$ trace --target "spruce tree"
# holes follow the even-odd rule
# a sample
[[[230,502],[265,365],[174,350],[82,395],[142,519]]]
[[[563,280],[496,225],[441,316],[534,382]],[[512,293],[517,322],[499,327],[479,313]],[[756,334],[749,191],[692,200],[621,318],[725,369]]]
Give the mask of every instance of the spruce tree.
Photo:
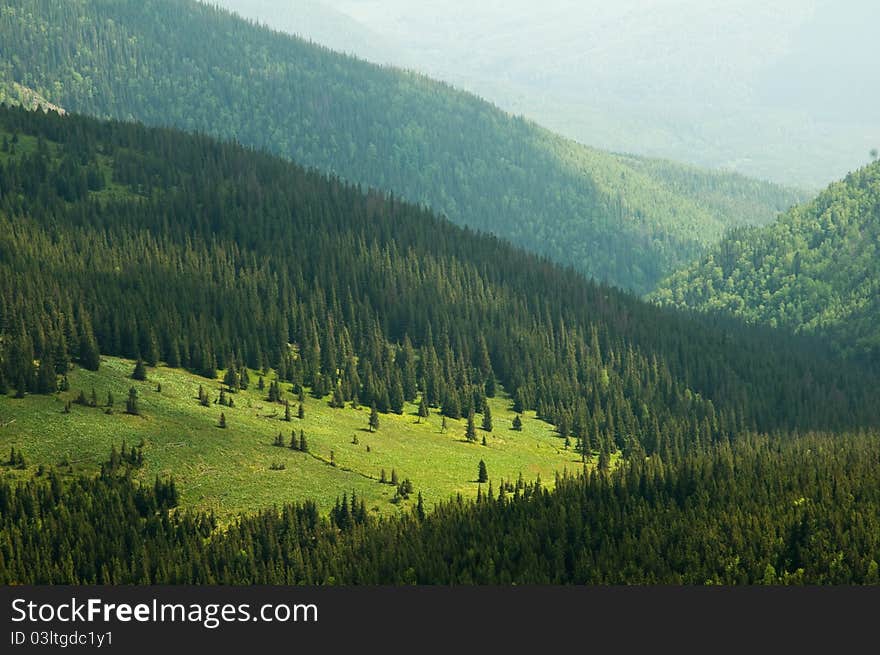
[[[218,423],[218,427],[221,428],[226,428],[227,424],[226,420],[225,413],[221,412],[220,415]]]
[[[57,378],[54,367],[47,359],[40,362],[36,391],[39,394],[51,394],[57,392]]]
[[[129,391],[128,397],[126,403],[126,413],[133,415],[139,415],[138,397],[138,393],[135,387],[131,387]]]
[[[298,419],[303,420],[304,418],[305,411],[304,410],[304,405],[302,401],[300,401],[297,413]]]
[[[488,481],[488,474],[487,467],[483,459],[481,459],[478,466],[478,477],[477,481],[480,483],[484,483]]]
[[[492,419],[491,410],[488,403],[485,403],[482,422],[482,429],[488,432],[492,432],[493,428],[493,424]]]
[[[87,323],[84,327],[80,340],[79,355],[79,361],[82,367],[88,370],[97,371],[100,363],[100,355],[97,342],[91,330],[91,323]]]
[[[236,392],[240,387],[239,376],[235,368],[234,364],[231,363],[224,376],[223,383],[229,388],[230,392]]]
[[[291,411],[289,401],[285,400],[285,412],[284,419],[286,422],[290,422],[292,420],[291,415]]]
[[[466,431],[466,434],[465,434],[467,441],[471,442],[476,441],[476,431],[474,419],[474,413],[472,409],[468,415]]]
[[[420,423],[423,418],[427,419],[429,415],[429,410],[423,394],[419,404],[418,411],[418,422]]]
[[[516,431],[522,431],[523,425],[521,418],[518,413],[514,418],[512,424],[512,429]]]
[[[379,429],[379,416],[375,402],[371,409],[368,423],[370,432],[373,432]]]
[[[426,515],[423,498],[421,491],[418,494],[416,510],[416,514],[417,518],[421,521],[425,519]]]
[[[343,394],[341,387],[337,385],[334,390],[333,397],[331,402],[331,406],[335,408],[344,408],[345,402]]]
[[[133,380],[144,381],[147,379],[147,373],[146,368],[144,362],[141,358],[138,358],[133,372],[131,376]]]

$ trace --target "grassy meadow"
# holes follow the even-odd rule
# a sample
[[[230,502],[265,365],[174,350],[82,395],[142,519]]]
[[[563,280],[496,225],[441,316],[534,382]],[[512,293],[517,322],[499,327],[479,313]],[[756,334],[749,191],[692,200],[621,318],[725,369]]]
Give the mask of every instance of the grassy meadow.
[[[550,425],[537,419],[532,411],[523,415],[523,431],[513,431],[511,401],[503,393],[490,401],[494,424],[492,433],[481,430],[481,415],[476,415],[477,444],[465,440],[466,420],[446,419],[447,429],[442,431],[442,417],[432,408],[429,418],[418,420],[416,404],[407,404],[403,415],[381,414],[379,429],[371,434],[368,427],[369,408],[330,408],[330,398],[314,398],[306,389],[303,420],[297,417],[298,402],[289,385],[283,383],[284,398],[290,400],[292,419],[286,422],[283,404],[267,402],[267,392],[257,390],[258,374],[252,372],[250,389],[227,395],[236,405],[231,408],[215,404],[222,383],[165,367],[149,368],[147,382],[132,381],[133,361],[105,356],[97,373],[77,368],[68,373],[70,389],[50,396],[0,397],[0,455],[4,463],[11,448],[23,452],[28,468],[23,472],[2,466],[0,475],[31,475],[41,466],[55,466],[65,472],[96,472],[114,445],[144,443],[144,465],[133,474],[146,484],[158,476],[173,475],[184,507],[213,510],[223,520],[237,514],[310,497],[326,512],[343,493],[356,493],[372,512],[390,513],[413,503],[420,490],[427,506],[456,494],[475,497],[479,460],[485,460],[491,482],[539,477],[551,486],[556,472],[581,470],[580,456],[566,445]],[[396,486],[380,483],[383,468],[389,481],[394,470],[399,480],[411,479],[415,492],[408,501],[393,503]],[[140,416],[125,414],[125,402],[130,386],[137,388]],[[293,430],[306,436],[308,453],[286,448]],[[65,403],[75,400],[82,390],[90,401],[94,389],[98,407],[72,404],[69,414],[64,412]],[[200,384],[211,395],[211,406],[203,407],[197,398]],[[111,414],[105,411],[109,391],[115,399]],[[280,431],[286,446],[272,445]],[[227,428],[218,427],[221,411],[225,414]]]

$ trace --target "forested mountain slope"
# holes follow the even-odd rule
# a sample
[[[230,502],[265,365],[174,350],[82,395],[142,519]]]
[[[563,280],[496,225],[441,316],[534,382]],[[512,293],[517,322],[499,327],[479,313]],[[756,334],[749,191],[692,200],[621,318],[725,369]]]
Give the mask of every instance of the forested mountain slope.
[[[512,396],[515,411],[529,409],[596,451],[685,453],[691,445],[729,437],[743,429],[838,428],[876,424],[880,418],[876,379],[856,365],[839,362],[820,342],[744,327],[728,319],[705,319],[658,308],[512,247],[491,236],[472,234],[412,205],[347,186],[274,157],[175,131],[3,108],[0,185],[0,323],[3,327],[2,384],[18,393],[52,393],[71,361],[94,370],[101,352],[186,368],[212,378],[225,368],[231,392],[246,372],[273,367],[282,381],[309,387],[318,398],[332,393],[336,404],[375,405],[379,412],[401,412],[402,403],[420,398],[452,419],[480,411],[499,381]]]
[[[602,280],[641,292],[649,291],[659,279],[697,256],[731,225],[768,222],[799,198],[796,192],[734,176],[704,172],[663,162],[644,162],[581,147],[520,118],[510,116],[478,98],[420,76],[368,64],[255,25],[214,8],[186,0],[10,0],[0,10],[0,77],[7,88],[18,82],[71,111],[202,131],[265,149],[356,183],[392,191],[410,201],[426,204],[453,221],[496,234]]]
[[[482,491],[479,502],[448,501],[427,515],[415,508],[401,516],[376,521],[356,498],[345,498],[324,518],[312,502],[303,502],[241,518],[231,529],[217,532],[212,515],[167,511],[177,502],[175,488],[169,481],[142,488],[115,471],[66,485],[55,472],[22,485],[0,481],[0,583],[79,584],[649,584],[878,584],[880,488],[876,483],[876,464],[880,451],[877,433],[768,438],[751,435],[733,444],[722,443],[671,464],[652,458],[629,462],[610,474],[598,472],[557,480],[554,492],[539,484]]]
[[[830,335],[843,351],[864,355],[880,363],[880,162],[875,162],[832,185],[812,202],[792,209],[776,223],[760,229],[736,230],[726,237],[701,260],[667,279],[653,297],[662,304],[706,310],[723,310],[752,321],[787,327],[799,332]]]

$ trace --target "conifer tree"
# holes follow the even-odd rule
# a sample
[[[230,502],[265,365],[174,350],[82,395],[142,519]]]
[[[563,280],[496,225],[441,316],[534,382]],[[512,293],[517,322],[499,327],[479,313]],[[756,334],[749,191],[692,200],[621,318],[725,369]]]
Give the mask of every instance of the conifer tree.
[[[221,428],[225,428],[227,427],[227,423],[225,415],[225,413],[221,412],[220,415],[218,423],[218,427]]]
[[[368,423],[370,432],[373,432],[379,429],[379,416],[375,402],[371,409]]]
[[[484,483],[488,481],[488,474],[487,467],[483,459],[481,459],[478,466],[478,477],[477,481],[480,483]]]
[[[57,392],[57,379],[54,367],[48,360],[41,360],[39,368],[37,387],[36,391],[40,394],[51,394]]]
[[[393,413],[402,414],[404,406],[404,391],[398,374],[395,378],[391,385],[389,404],[390,409]]]
[[[335,408],[344,408],[345,404],[344,396],[341,387],[337,385],[334,389],[333,396],[331,402],[331,406]]]
[[[285,412],[284,419],[286,422],[290,422],[292,420],[291,416],[291,412],[290,405],[289,401],[285,400]]]
[[[297,413],[298,419],[303,420],[304,418],[305,413],[304,408],[304,403],[300,400]]]
[[[495,398],[497,390],[496,387],[496,381],[494,375],[489,375],[484,386],[484,393],[487,398]]]
[[[82,367],[88,370],[97,371],[100,363],[100,355],[97,342],[94,335],[89,321],[82,319],[81,329],[82,331],[80,339],[79,352],[79,361]]]
[[[135,387],[131,387],[129,391],[128,397],[126,403],[126,413],[133,415],[139,415],[138,393]]]
[[[493,426],[491,411],[488,401],[484,406],[483,416],[482,423],[482,429],[488,432],[492,432]]]
[[[425,519],[426,515],[423,498],[421,491],[418,494],[416,510],[416,514],[417,518],[421,521]]]
[[[420,423],[423,418],[427,419],[429,415],[429,410],[424,396],[423,394],[419,404],[418,411],[418,422]]]
[[[522,420],[518,413],[514,418],[512,422],[512,429],[516,431],[520,431],[523,429],[523,425]]]
[[[131,376],[133,380],[144,381],[147,379],[147,375],[146,368],[144,362],[141,358],[138,358],[136,362],[134,370]]]
[[[466,434],[465,434],[467,441],[471,442],[476,441],[476,431],[474,419],[474,413],[472,409],[468,415],[466,431]]]

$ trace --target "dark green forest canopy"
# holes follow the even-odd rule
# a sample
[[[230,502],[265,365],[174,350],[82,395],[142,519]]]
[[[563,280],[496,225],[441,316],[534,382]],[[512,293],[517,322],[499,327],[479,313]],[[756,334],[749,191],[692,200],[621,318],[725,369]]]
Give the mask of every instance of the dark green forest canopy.
[[[460,498],[443,503],[426,516],[416,508],[398,517],[376,520],[355,495],[343,497],[325,518],[310,501],[241,518],[226,530],[218,531],[211,515],[169,512],[177,497],[173,482],[157,480],[152,487],[137,486],[120,472],[106,469],[100,477],[64,482],[55,472],[16,486],[0,480],[0,583],[147,584],[654,584],[877,584],[880,555],[880,487],[876,483],[876,464],[880,455],[880,434],[745,436],[694,452],[675,464],[654,457],[630,461],[612,472],[557,479],[554,492],[538,484],[507,483],[483,486],[478,503]]]
[[[847,175],[843,181],[833,184],[812,202],[792,209],[776,223],[760,229],[732,231],[700,261],[670,277],[652,297],[660,303],[680,307],[729,312],[750,322],[781,326],[801,333],[826,335],[832,338],[841,351],[868,359],[876,366],[880,365],[880,161]]]
[[[427,205],[457,223],[493,233],[589,275],[643,293],[652,289],[658,280],[697,257],[732,225],[765,223],[803,197],[799,193],[734,175],[707,172],[666,162],[613,155],[586,148],[501,111],[478,98],[417,75],[368,64],[252,24],[217,9],[186,0],[7,0],[0,9],[0,100],[19,100],[23,91],[80,113],[204,132],[261,148],[351,181],[394,192],[411,201]]]
[[[99,352],[168,363],[214,377],[218,368],[277,369],[281,379],[325,395],[338,388],[341,399],[396,412],[419,395],[454,419],[480,409],[498,380],[513,397],[516,411],[529,409],[597,452],[656,453],[675,458],[695,447],[737,434],[744,429],[837,429],[880,424],[877,377],[854,363],[841,362],[818,339],[796,338],[781,331],[744,327],[735,320],[686,314],[658,308],[485,235],[457,227],[414,206],[360,190],[269,155],[172,130],[2,108],[0,124],[4,144],[0,159],[0,323],[3,327],[1,385],[17,392],[51,393],[70,361],[97,368]]]

